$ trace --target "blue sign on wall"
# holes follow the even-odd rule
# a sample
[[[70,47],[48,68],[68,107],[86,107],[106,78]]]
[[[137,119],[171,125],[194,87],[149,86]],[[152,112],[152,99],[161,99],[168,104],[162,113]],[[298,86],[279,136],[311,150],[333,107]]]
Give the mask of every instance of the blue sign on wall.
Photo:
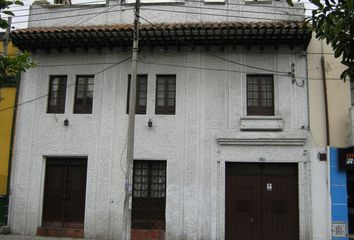
[[[338,165],[338,149],[330,147],[330,188],[331,202],[332,224],[332,240],[348,240],[348,217],[347,194],[347,189],[346,170],[339,170]]]

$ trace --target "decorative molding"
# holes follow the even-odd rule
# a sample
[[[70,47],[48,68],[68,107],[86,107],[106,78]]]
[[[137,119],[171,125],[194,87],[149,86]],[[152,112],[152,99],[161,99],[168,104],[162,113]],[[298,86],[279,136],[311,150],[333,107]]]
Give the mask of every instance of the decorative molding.
[[[216,138],[217,144],[224,146],[246,146],[244,145],[253,146],[305,146],[307,138],[306,136],[306,132],[302,131],[285,131],[276,133],[272,132],[267,132],[263,133],[257,132],[237,132],[233,131],[228,133],[223,133],[217,134]]]
[[[260,130],[271,131],[279,131],[283,130],[283,121],[282,117],[278,116],[249,116],[245,117],[241,117],[240,120],[240,129],[244,131]]]

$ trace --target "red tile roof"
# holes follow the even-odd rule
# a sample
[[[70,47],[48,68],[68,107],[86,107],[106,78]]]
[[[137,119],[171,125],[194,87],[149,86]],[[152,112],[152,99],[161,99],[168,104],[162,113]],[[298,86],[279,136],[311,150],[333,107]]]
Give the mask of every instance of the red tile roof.
[[[213,22],[191,23],[167,23],[145,24],[140,25],[140,37],[143,45],[160,45],[162,44],[175,45],[177,40],[181,43],[189,39],[193,39],[193,44],[232,44],[233,39],[240,44],[269,44],[273,42],[277,39],[278,44],[302,44],[307,45],[311,36],[309,28],[302,22],[278,21],[280,22]],[[133,29],[133,24],[115,24],[113,25],[66,26],[19,29],[12,32],[12,38],[15,44],[23,49],[52,48],[108,46],[112,47],[119,46],[131,45],[131,41]],[[208,40],[209,35],[212,35],[214,40],[220,37],[222,41],[213,41]]]

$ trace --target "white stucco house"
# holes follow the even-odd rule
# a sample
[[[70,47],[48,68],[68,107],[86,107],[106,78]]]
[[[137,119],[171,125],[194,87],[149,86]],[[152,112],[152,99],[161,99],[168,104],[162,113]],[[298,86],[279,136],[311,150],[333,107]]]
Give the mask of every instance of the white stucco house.
[[[317,205],[312,202],[313,161],[319,161],[311,155],[312,149],[309,130],[307,64],[306,51],[311,35],[308,28],[303,26],[304,10],[301,4],[292,9],[283,1],[247,1],[241,0],[219,1],[207,0],[142,2],[138,72],[132,211],[132,239],[230,239],[235,240],[255,239],[290,240],[329,239],[327,228],[313,228],[314,223],[326,225],[328,220],[321,215],[313,215]],[[9,225],[14,233],[29,235],[64,236],[104,239],[122,239],[123,225],[124,177],[128,117],[127,110],[133,23],[133,4],[111,1],[105,5],[57,5],[41,3],[31,6],[29,27],[12,32],[12,40],[20,49],[31,51],[37,67],[26,72],[21,83],[19,103],[25,103],[18,108],[14,155],[12,168]]]

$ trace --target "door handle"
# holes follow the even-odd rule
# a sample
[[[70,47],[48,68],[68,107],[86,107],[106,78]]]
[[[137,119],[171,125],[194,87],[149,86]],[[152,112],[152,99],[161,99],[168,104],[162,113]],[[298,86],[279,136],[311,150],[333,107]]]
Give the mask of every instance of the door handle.
[[[254,222],[254,218],[252,216],[250,219],[251,224],[252,223]]]

